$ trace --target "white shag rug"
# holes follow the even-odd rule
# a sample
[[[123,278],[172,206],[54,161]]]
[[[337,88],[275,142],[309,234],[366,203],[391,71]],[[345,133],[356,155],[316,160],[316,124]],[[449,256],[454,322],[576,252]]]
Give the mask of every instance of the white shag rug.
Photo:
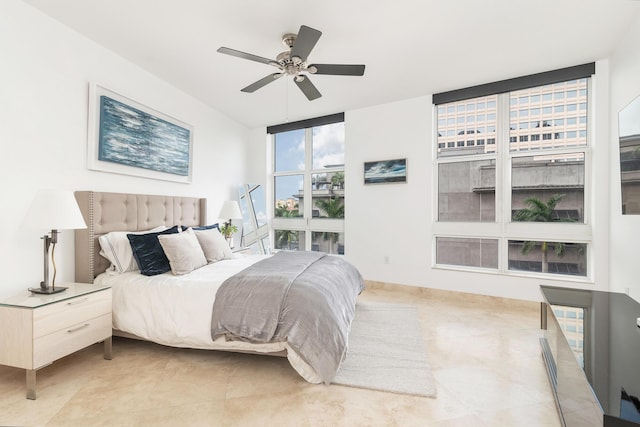
[[[332,383],[349,386],[428,397],[436,397],[436,390],[433,375],[428,363],[427,354],[416,307],[411,305],[370,302],[357,302],[355,317],[350,330],[347,355]]]

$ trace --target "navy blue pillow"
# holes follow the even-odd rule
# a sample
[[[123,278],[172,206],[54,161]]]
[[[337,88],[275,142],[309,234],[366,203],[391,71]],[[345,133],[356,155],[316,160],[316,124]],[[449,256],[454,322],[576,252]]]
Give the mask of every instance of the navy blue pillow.
[[[147,276],[151,276],[161,274],[171,270],[169,262],[158,239],[158,235],[167,234],[174,234],[179,232],[179,226],[175,226],[160,232],[155,232],[143,234],[126,234],[130,243],[134,257],[142,274]]]
[[[219,229],[219,225],[217,222],[216,224],[205,226],[192,226],[191,228],[194,230],[202,230],[215,229]],[[184,227],[183,225],[183,229],[187,229]]]

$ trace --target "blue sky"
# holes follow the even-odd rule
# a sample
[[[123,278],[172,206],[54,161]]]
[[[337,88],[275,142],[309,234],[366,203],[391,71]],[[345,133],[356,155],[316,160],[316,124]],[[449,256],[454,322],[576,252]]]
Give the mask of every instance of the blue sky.
[[[276,200],[290,198],[293,194],[297,194],[303,185],[303,178],[302,173],[305,163],[305,156],[304,129],[276,134],[275,148],[276,172],[293,171],[301,171],[300,175],[284,177],[280,177],[276,180],[277,184],[275,194]],[[313,128],[313,170],[322,170],[326,165],[344,165],[344,122],[327,125]]]

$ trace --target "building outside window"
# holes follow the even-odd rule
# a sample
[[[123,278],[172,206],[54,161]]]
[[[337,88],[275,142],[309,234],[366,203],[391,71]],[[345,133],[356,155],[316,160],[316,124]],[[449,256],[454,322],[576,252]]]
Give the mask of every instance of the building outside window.
[[[589,247],[591,232],[585,200],[590,191],[586,174],[589,161],[588,97],[593,64],[571,68],[567,78],[567,69],[542,74],[532,86],[526,78],[485,85],[483,95],[466,98],[463,91],[433,95],[436,106],[437,139],[434,145],[437,194],[434,230],[435,265],[486,269],[504,272],[536,273],[588,277]],[[463,135],[468,144],[462,145],[457,143]],[[485,139],[495,143],[483,145],[477,142]],[[477,87],[469,89],[469,94],[478,94]]]
[[[319,251],[334,254],[344,254],[345,181],[344,164],[345,139],[344,124],[344,113],[301,122],[271,127],[267,130],[272,136],[274,166],[273,171],[273,247],[277,250],[304,250]]]

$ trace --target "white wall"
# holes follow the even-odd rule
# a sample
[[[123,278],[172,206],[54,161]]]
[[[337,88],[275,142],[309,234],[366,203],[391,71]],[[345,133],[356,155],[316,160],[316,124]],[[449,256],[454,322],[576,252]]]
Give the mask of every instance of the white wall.
[[[432,228],[434,191],[433,184],[432,122],[433,110],[430,96],[346,112],[346,204],[345,245],[347,258],[359,268],[365,278],[371,280],[529,300],[540,300],[539,284],[573,287],[585,287],[593,289],[606,289],[608,273],[606,259],[597,259],[594,268],[595,284],[488,273],[465,272],[433,268]],[[605,203],[599,205],[594,201],[607,196],[607,171],[608,147],[600,145],[593,159],[596,173],[592,203],[596,228],[593,238],[597,253],[606,257],[608,213]],[[408,184],[363,185],[363,162],[368,161],[407,157],[408,169]],[[597,108],[601,113],[594,131],[605,138],[608,134],[608,74],[606,61],[598,61],[596,70],[599,85],[594,91],[605,103]]]
[[[591,124],[592,146],[590,183],[592,190],[586,200],[592,209],[589,222],[593,224],[592,247],[592,282],[580,282],[435,269],[431,267],[433,254],[431,232],[433,191],[432,156],[430,145],[433,130],[431,96],[422,97],[346,112],[346,257],[361,270],[365,279],[531,300],[540,300],[539,285],[551,285],[623,292],[628,288],[632,297],[640,301],[640,285],[636,271],[640,216],[622,216],[620,207],[619,154],[617,147],[617,112],[640,94],[640,19],[609,58],[596,60],[596,77],[593,82],[591,107],[596,119]],[[364,161],[406,157],[408,161],[408,184],[365,186],[362,179]],[[262,128],[251,131],[251,144],[258,154],[251,161],[255,183],[266,176],[266,158],[261,155],[265,132]]]
[[[208,221],[218,221],[217,214],[224,200],[237,197],[237,185],[245,180],[245,146],[249,133],[247,129],[191,97],[18,0],[3,0],[0,4],[0,55],[2,59],[0,70],[0,144],[2,151],[0,158],[0,197],[3,205],[0,211],[0,223],[4,224],[0,245],[0,267],[4,277],[0,286],[0,298],[38,284],[42,277],[42,243],[39,237],[47,230],[27,230],[21,222],[38,188],[52,188],[208,197]],[[113,90],[194,126],[193,180],[190,185],[87,170],[86,163],[87,137],[88,87],[90,81],[95,81]],[[58,281],[73,280],[73,231],[62,231],[56,251]]]
[[[621,198],[620,175],[618,141],[618,112],[640,95],[640,17],[630,28],[629,32],[623,39],[611,57],[611,76],[610,143],[612,148],[610,160],[610,198],[609,203],[611,219],[610,226],[610,286],[613,291],[624,292],[625,288],[629,288],[631,296],[640,302],[640,278],[638,274],[638,266],[640,262],[638,244],[640,237],[640,215],[621,215]]]
[[[608,204],[599,201],[608,199],[609,185],[609,72],[608,60],[599,60],[596,64],[593,95],[597,120],[592,124],[595,143],[591,166],[594,170],[593,193],[588,200],[592,207],[590,220],[594,223],[593,246],[594,256],[593,279],[591,283],[474,272],[466,272],[432,268],[433,175],[433,163],[431,145],[433,129],[431,95],[347,112],[345,117],[346,139],[345,167],[346,189],[345,247],[347,259],[356,265],[366,279],[394,283],[537,301],[541,299],[539,288],[541,284],[602,290],[608,289],[608,235],[609,211]],[[367,161],[389,159],[408,158],[408,180],[407,184],[363,185],[363,164]],[[252,163],[254,177],[266,177],[267,160],[260,154],[265,140],[265,129],[251,131],[251,146],[257,151]],[[257,168],[263,168],[258,175]]]

